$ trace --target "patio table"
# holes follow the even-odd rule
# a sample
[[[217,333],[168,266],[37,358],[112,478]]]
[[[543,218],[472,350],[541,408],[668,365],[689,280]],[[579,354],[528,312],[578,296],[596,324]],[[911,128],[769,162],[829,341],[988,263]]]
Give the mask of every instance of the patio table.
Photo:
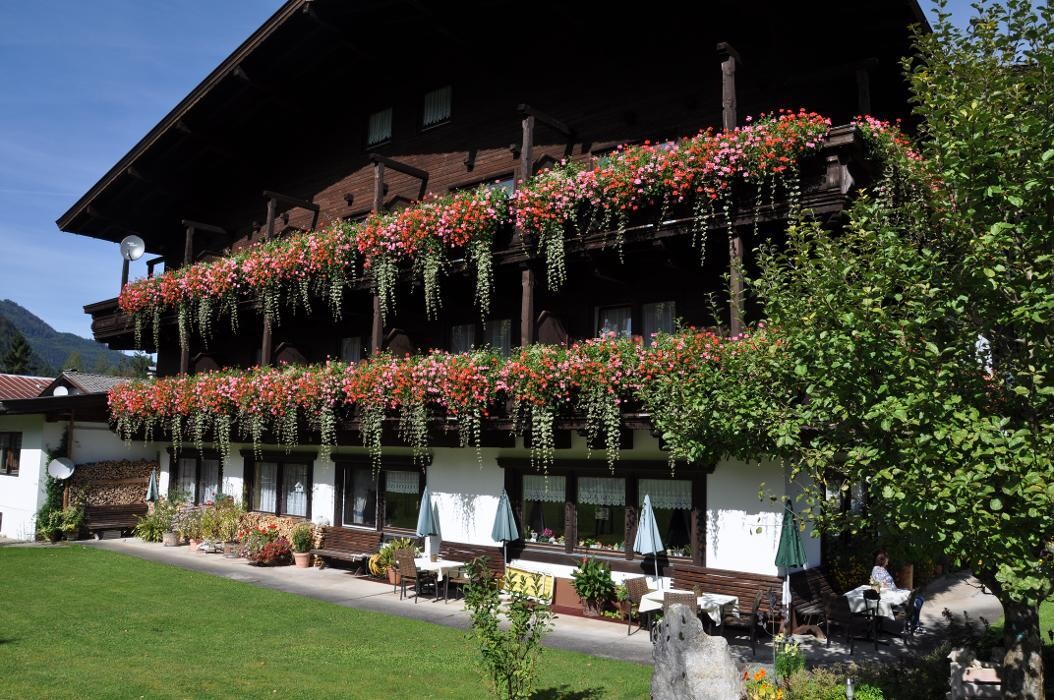
[[[427,557],[415,558],[415,564],[418,570],[435,572],[438,581],[443,581],[447,571],[456,570],[466,566],[465,562],[443,559],[432,561]]]
[[[738,599],[734,596],[710,593],[704,593],[696,598],[699,611],[705,612],[714,622],[720,623],[723,617],[723,612],[734,612],[734,607]],[[691,593],[693,591],[672,589],[670,590],[655,590],[643,595],[638,610],[641,614],[661,610],[665,593]],[[732,605],[733,610],[724,610]]]
[[[893,608],[904,605],[910,595],[910,590],[904,589],[882,589],[880,593],[877,614],[882,618],[895,619]],[[864,613],[867,608],[867,602],[864,596],[864,592],[871,587],[867,585],[862,585],[843,594],[848,599],[850,610],[854,613]]]

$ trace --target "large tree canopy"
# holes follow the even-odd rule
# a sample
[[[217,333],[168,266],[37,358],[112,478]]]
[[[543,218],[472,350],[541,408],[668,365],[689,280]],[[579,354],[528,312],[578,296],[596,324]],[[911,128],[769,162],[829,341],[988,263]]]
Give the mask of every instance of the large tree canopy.
[[[1000,598],[1007,613],[1007,697],[1043,697],[1037,606],[1054,592],[1054,97],[1054,38],[1051,7],[1018,0],[996,5],[978,4],[976,17],[965,30],[956,29],[943,13],[932,34],[917,34],[916,55],[905,63],[919,125],[916,153],[898,145],[896,134],[867,121],[860,126],[888,165],[876,183],[854,205],[844,226],[833,229],[805,218],[790,225],[785,247],[760,251],[762,271],[751,287],[762,303],[773,342],[724,364],[720,373],[700,374],[657,386],[653,401],[668,408],[660,423],[676,454],[690,458],[767,453],[784,459],[795,476],[814,486],[804,510],[824,531],[869,530],[910,551],[941,553],[972,569]],[[871,505],[862,513],[845,513],[830,493],[862,484]]]

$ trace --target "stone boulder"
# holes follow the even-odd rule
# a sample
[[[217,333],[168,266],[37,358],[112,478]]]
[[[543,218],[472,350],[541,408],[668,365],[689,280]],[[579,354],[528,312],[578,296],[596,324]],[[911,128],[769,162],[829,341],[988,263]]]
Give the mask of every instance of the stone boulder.
[[[739,700],[745,692],[740,671],[728,648],[728,643],[723,637],[707,635],[694,610],[685,605],[672,605],[660,626],[653,653],[654,665],[651,690],[655,700]]]

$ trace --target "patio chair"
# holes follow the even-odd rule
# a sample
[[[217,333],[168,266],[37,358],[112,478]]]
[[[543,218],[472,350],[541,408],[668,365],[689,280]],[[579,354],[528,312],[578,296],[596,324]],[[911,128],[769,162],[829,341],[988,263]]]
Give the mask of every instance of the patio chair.
[[[449,598],[450,587],[453,586],[454,589],[455,599],[459,590],[464,598],[464,586],[468,585],[472,580],[465,566],[456,570],[447,572],[444,589],[444,604]]]
[[[855,641],[872,639],[877,652],[877,605],[879,597],[875,591],[871,590],[871,597],[865,592],[866,609],[862,612],[858,613],[852,611],[847,597],[843,595],[831,594],[826,600],[824,620],[827,640],[826,644],[830,647],[831,637],[831,627],[832,623],[842,628],[843,632],[843,642],[849,649],[850,654],[854,653]],[[858,636],[857,632],[861,628],[864,632],[864,636]]]
[[[627,578],[624,583],[626,587],[628,595],[626,601],[628,605],[626,610],[627,630],[628,637],[632,632],[632,619],[635,607],[639,610],[640,603],[643,597],[649,591],[646,577],[642,577]],[[638,613],[638,631],[642,628],[645,616],[650,617],[650,613]]]
[[[749,614],[723,614],[718,624],[718,634],[723,636],[726,628],[745,630],[748,632],[753,656],[756,656],[756,648],[758,636],[758,631],[764,629],[760,608],[764,593],[759,589],[756,593]]]
[[[400,599],[406,598],[407,583],[413,583],[415,594],[414,599],[416,603],[426,586],[431,585],[438,597],[437,575],[433,572],[418,571],[414,558],[414,553],[410,550],[396,550],[395,557],[401,579],[401,590]]]

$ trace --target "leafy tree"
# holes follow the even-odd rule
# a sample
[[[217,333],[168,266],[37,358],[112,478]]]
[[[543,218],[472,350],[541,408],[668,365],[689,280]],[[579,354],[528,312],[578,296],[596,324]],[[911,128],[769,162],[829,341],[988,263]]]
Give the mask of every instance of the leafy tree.
[[[147,354],[142,352],[137,352],[129,357],[122,365],[119,372],[122,376],[126,376],[134,378],[144,379],[149,376],[149,371],[152,365],[151,357]]]
[[[91,371],[96,374],[112,374],[116,368],[112,366],[104,355],[98,355]]]
[[[1054,593],[1054,212],[1054,11],[1046,4],[1009,0],[997,5],[977,3],[975,19],[962,31],[951,24],[941,1],[935,32],[916,36],[916,55],[905,63],[919,127],[920,158],[895,147],[892,136],[863,124],[862,131],[887,164],[877,183],[853,206],[845,226],[835,232],[805,219],[790,226],[783,251],[763,250],[754,288],[771,326],[720,363],[720,372],[707,367],[683,380],[660,380],[649,400],[674,452],[690,458],[767,453],[785,460],[794,477],[810,485],[803,511],[826,532],[868,532],[901,549],[904,555],[941,554],[970,568],[1000,600],[1006,613],[1004,691],[1006,698],[1043,698],[1044,682],[1038,606]],[[830,494],[847,491],[854,483],[864,487],[870,506],[861,513],[845,512]]]
[[[79,353],[74,351],[68,355],[63,367],[63,371],[70,370],[79,371],[83,371],[83,362]]]
[[[13,337],[12,342],[3,360],[4,371],[11,374],[22,375],[29,373],[32,360],[32,351],[26,340],[22,334],[16,332]]]

